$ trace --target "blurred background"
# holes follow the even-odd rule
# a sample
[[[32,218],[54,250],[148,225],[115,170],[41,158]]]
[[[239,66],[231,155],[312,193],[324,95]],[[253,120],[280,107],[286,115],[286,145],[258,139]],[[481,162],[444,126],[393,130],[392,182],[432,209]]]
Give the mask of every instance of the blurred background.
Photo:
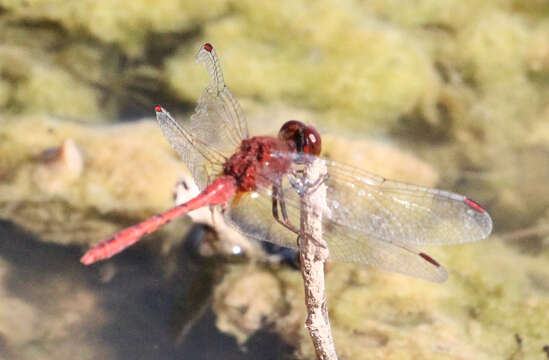
[[[294,1],[267,2],[218,0],[87,1],[0,0],[0,358],[22,359],[313,359],[314,350],[304,326],[305,315],[301,274],[291,266],[199,250],[218,236],[212,229],[181,219],[110,261],[86,268],[78,262],[85,249],[123,228],[173,205],[175,183],[188,173],[154,122],[154,105],[161,104],[180,120],[188,118],[208,81],[206,72],[193,60],[202,42],[212,42],[221,59],[226,81],[246,112],[252,134],[275,134],[283,122],[294,118],[316,126],[323,136],[324,156],[391,178],[466,194],[486,207],[495,221],[494,234],[484,242],[429,250],[448,270],[451,278],[441,285],[356,265],[331,263],[327,272],[328,302],[336,346],[341,359],[549,359],[549,3],[540,0]],[[277,254],[292,263],[292,254]]]

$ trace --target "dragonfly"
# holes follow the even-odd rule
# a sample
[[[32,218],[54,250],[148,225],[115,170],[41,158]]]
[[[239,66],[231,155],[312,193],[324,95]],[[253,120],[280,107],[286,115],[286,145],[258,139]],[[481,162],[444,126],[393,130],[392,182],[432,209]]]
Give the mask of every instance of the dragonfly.
[[[204,207],[219,208],[227,222],[248,237],[290,248],[297,249],[297,237],[300,215],[300,199],[303,194],[302,181],[298,182],[302,165],[315,160],[322,161],[328,174],[322,180],[326,188],[325,208],[322,212],[323,242],[328,246],[330,257],[334,261],[354,262],[435,282],[444,282],[449,274],[433,257],[416,248],[422,246],[458,244],[485,239],[492,231],[492,218],[481,205],[468,197],[447,191],[424,187],[387,179],[360,169],[320,157],[322,141],[317,129],[296,120],[287,121],[281,128],[277,136],[250,136],[243,110],[225,83],[220,61],[213,46],[206,42],[197,53],[197,61],[205,66],[209,77],[209,82],[198,101],[195,111],[188,122],[177,121],[161,105],[155,108],[157,122],[168,141],[190,170],[201,192],[192,199],[120,232],[86,252],[80,261],[86,265],[109,258],[165,224],[194,210]]]

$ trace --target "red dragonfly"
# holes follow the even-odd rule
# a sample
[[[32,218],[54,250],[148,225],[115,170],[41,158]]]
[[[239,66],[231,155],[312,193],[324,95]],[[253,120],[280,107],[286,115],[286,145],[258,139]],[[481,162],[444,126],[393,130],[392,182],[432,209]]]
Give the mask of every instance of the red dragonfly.
[[[298,121],[287,121],[276,136],[249,136],[244,114],[239,104],[225,84],[219,60],[212,45],[206,42],[197,53],[197,61],[204,64],[210,77],[210,82],[201,96],[188,124],[177,121],[162,106],[155,107],[157,120],[165,136],[187,165],[202,192],[189,201],[122,231],[91,249],[81,258],[81,262],[87,265],[113,256],[151,232],[174,219],[205,206],[220,206],[228,222],[249,237],[292,248],[297,248],[296,235],[300,217],[300,195],[303,189],[299,169],[305,162],[315,160],[321,151],[321,137],[315,129]],[[483,207],[467,197],[446,191],[427,188],[386,179],[359,169],[322,159],[329,173],[324,180],[327,190],[325,210],[322,215],[323,227],[323,240],[327,243],[332,260],[363,263],[382,269],[409,275],[435,282],[443,282],[447,277],[447,272],[438,262],[425,253],[415,249],[415,245],[444,245],[476,241],[487,237],[492,231],[492,220]]]

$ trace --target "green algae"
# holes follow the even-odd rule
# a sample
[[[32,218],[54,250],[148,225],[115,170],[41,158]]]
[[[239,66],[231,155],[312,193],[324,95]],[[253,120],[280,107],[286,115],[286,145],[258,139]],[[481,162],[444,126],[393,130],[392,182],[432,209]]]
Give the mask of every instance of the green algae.
[[[105,44],[114,43],[124,48],[126,53],[136,56],[143,53],[147,38],[151,32],[166,32],[185,31],[208,19],[217,17],[221,13],[227,10],[227,0],[211,0],[198,2],[188,1],[175,1],[167,0],[152,2],[146,0],[134,1],[130,3],[123,1],[79,1],[75,2],[57,1],[53,4],[49,1],[38,0],[25,3],[18,1],[3,0],[0,5],[12,13],[15,18],[33,21],[45,21],[56,23],[71,32],[82,32],[101,40]]]
[[[539,121],[537,115],[547,101],[548,33],[547,21],[540,15],[539,2],[471,1],[418,1],[403,4],[397,1],[343,2],[338,1],[263,3],[244,1],[232,4],[226,1],[178,2],[166,0],[152,4],[146,1],[132,2],[131,7],[122,1],[58,2],[55,7],[48,1],[1,1],[7,15],[1,20],[5,41],[24,53],[15,62],[32,64],[21,74],[32,74],[5,83],[3,94],[12,93],[12,107],[85,119],[110,118],[125,105],[112,101],[105,103],[106,93],[133,94],[137,84],[153,104],[152,81],[166,83],[165,94],[186,103],[194,103],[206,81],[203,70],[194,64],[194,56],[200,43],[206,40],[215,44],[220,52],[229,83],[236,95],[265,103],[278,102],[314,110],[319,121],[339,127],[366,130],[383,128],[411,130],[423,123],[439,135],[467,143],[511,141],[516,133]],[[128,64],[123,74],[118,73],[120,62]],[[138,84],[142,72],[147,73],[147,82]],[[17,71],[18,66],[6,66],[9,72]],[[68,37],[71,44],[58,47]],[[34,36],[24,36],[26,31],[32,31]],[[56,47],[55,56],[48,50]]]
[[[411,111],[416,105],[434,102],[430,95],[438,87],[438,81],[428,59],[417,44],[410,44],[398,29],[388,27],[372,18],[358,18],[350,11],[335,8],[335,13],[326,13],[320,3],[310,16],[319,20],[333,16],[337,16],[320,38],[314,38],[314,32],[302,31],[303,37],[299,42],[273,39],[271,44],[252,38],[225,39],[234,34],[233,28],[250,26],[254,22],[259,23],[267,14],[260,9],[253,8],[251,19],[244,17],[228,19],[214,25],[206,37],[216,44],[221,44],[217,49],[221,54],[228,83],[237,93],[263,101],[281,100],[292,105],[312,108],[333,123],[349,122],[353,120],[363,128],[373,124],[394,122],[400,114]],[[194,51],[190,50],[199,46],[197,41],[190,48],[186,44],[173,58],[167,59],[166,76],[174,89],[184,97],[195,98],[200,93],[204,80],[203,69],[194,65]],[[291,28],[291,14],[277,13],[275,17],[281,22]],[[277,26],[284,26],[277,22],[271,23],[267,22],[264,31],[275,33]],[[222,44],[234,44],[234,48]],[[347,39],[342,42],[335,39]]]
[[[127,223],[165,209],[172,205],[173,187],[176,181],[187,172],[165,141],[156,124],[148,121],[110,127],[96,127],[61,121],[43,117],[5,118],[0,129],[0,172],[2,179],[0,187],[1,216],[43,236],[45,240],[57,242],[86,244],[95,243],[110,236],[123,222]],[[77,159],[65,158],[56,153],[69,138],[76,145]],[[73,163],[81,161],[81,165]]]
[[[545,259],[518,254],[515,249],[494,239],[478,244],[431,250],[449,270],[450,278],[445,284],[434,284],[400,275],[387,273],[362,266],[346,264],[329,264],[326,275],[328,304],[336,347],[341,358],[365,359],[385,358],[390,359],[492,359],[511,358],[516,351],[526,359],[540,357],[549,335],[549,302],[547,282],[549,271]],[[310,358],[314,352],[309,336],[302,324],[306,315],[302,296],[303,290],[301,275],[297,272],[277,267],[266,274],[264,269],[239,265],[228,268],[229,273],[216,294],[217,313],[221,327],[238,338],[242,342],[255,331],[263,326],[252,321],[263,316],[290,344],[294,345],[302,358]],[[244,286],[271,294],[268,299],[249,296],[246,292],[235,290]],[[237,309],[250,309],[250,313],[235,315]],[[519,348],[514,335],[518,336],[524,341]]]

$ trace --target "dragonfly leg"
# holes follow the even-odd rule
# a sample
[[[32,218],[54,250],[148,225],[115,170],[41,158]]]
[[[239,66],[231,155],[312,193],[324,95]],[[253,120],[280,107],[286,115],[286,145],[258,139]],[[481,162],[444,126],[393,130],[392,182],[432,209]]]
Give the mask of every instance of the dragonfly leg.
[[[324,183],[329,179],[329,174],[325,173],[312,183],[303,177],[303,170],[294,170],[290,173],[291,175],[288,179],[292,187],[297,191],[300,196],[316,191],[317,188]]]
[[[278,185],[273,185],[272,194],[272,210],[273,216],[276,221],[291,231],[297,234],[300,232],[290,221],[288,217],[284,199],[281,187]],[[278,211],[278,206],[279,202],[282,214],[282,218],[281,220]]]
[[[272,209],[274,218],[282,225],[294,233],[298,234],[297,240],[298,248],[300,239],[299,231],[290,221],[288,217],[282,189],[279,185],[273,185],[272,197],[273,203]],[[322,239],[311,238],[312,242],[317,246],[321,248],[327,248],[326,242]],[[280,205],[283,220],[280,219],[278,212],[278,202]],[[328,177],[324,177],[318,180],[322,180],[320,184],[324,182]]]
[[[322,248],[324,249],[328,247],[326,241],[322,239],[320,239],[320,240],[313,237],[311,237],[311,240],[317,247]],[[301,235],[298,234],[297,241],[298,248],[300,248],[300,245]]]
[[[305,191],[309,194],[317,190],[319,186],[325,183],[329,178],[330,177],[328,173],[325,173],[317,179],[314,183],[310,184],[305,183],[306,189]]]

